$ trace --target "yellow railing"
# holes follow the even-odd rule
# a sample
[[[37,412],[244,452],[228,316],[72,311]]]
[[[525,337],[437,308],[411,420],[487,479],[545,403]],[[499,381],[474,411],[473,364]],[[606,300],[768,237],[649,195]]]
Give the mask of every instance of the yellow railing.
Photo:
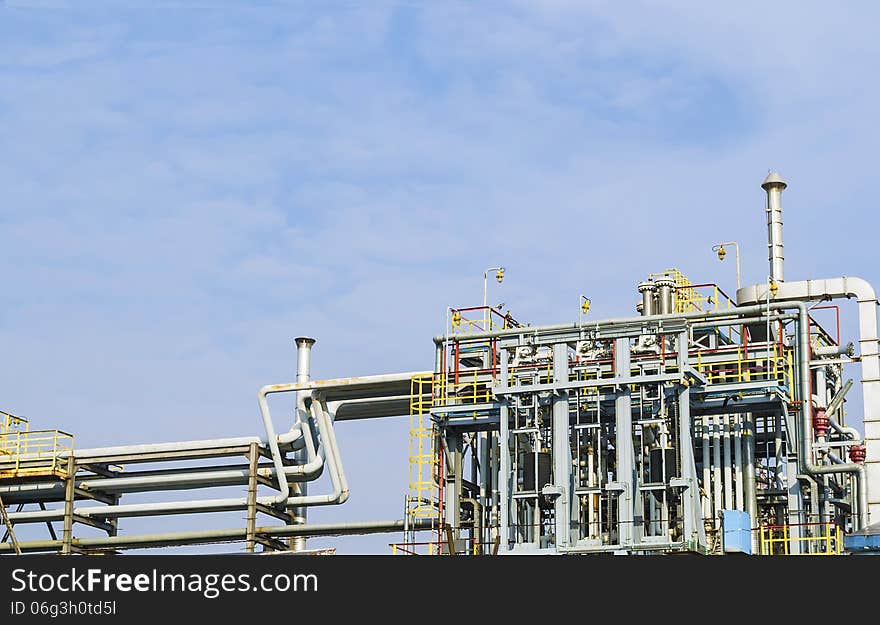
[[[820,524],[785,525],[766,525],[759,528],[759,539],[760,555],[840,555],[843,551],[843,533],[840,527],[833,523],[822,523]],[[795,536],[794,528],[798,528],[800,533],[809,535]]]
[[[731,359],[704,361],[702,351],[697,352],[695,367],[711,384],[719,384],[736,383],[765,380],[774,380],[790,388],[793,377],[793,361],[791,349],[784,349],[778,344],[774,343],[769,358],[765,355],[746,357],[745,349],[737,348],[735,354],[731,352]]]
[[[29,430],[29,424],[27,419],[20,417],[1,411],[0,412],[0,435],[16,432],[25,432]]]
[[[433,404],[434,375],[412,377],[411,385],[409,461],[410,469],[409,492],[407,500],[407,513],[412,518],[432,518],[438,515],[439,506],[436,476],[438,461],[435,446],[435,433],[434,424],[430,417],[430,411]]]
[[[36,431],[13,431],[0,435],[0,479],[54,474],[59,475],[66,474],[67,464],[65,459],[59,458],[62,453],[72,451],[74,439],[72,435],[59,430],[38,430]]]
[[[455,374],[449,373],[446,382],[441,384],[440,392],[437,396],[439,405],[481,404],[491,402],[493,398],[490,381],[480,379],[480,370],[473,370],[458,374],[458,382],[455,381]]]

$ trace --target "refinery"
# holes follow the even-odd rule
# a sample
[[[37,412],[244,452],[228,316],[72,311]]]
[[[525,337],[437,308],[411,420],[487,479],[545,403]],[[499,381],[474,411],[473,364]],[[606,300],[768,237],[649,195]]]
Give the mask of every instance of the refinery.
[[[850,555],[880,551],[880,361],[875,290],[865,280],[850,276],[787,280],[783,244],[782,196],[787,184],[773,171],[763,181],[769,267],[766,281],[727,293],[703,276],[686,276],[676,268],[646,267],[642,282],[633,285],[634,316],[595,320],[584,297],[578,320],[534,327],[485,304],[446,310],[446,330],[424,344],[425,370],[315,381],[310,375],[314,338],[297,338],[297,380],[263,386],[258,393],[259,419],[244,425],[245,437],[79,449],[70,433],[0,412],[1,553],[115,554],[140,549],[230,543],[253,553],[321,554],[308,544],[311,537],[387,534],[394,555],[640,555],[682,553],[706,555]],[[346,473],[363,468],[349,465],[335,433],[349,421],[393,418],[409,421],[409,489],[399,494],[404,512],[399,519],[314,524],[308,517],[313,506],[343,507],[350,494]],[[244,514],[242,527],[188,530],[174,528],[175,515],[204,515],[234,511]],[[296,414],[272,414],[269,397],[280,394],[296,396]],[[144,534],[123,531],[130,517],[150,517],[162,531]],[[16,534],[24,525],[45,528],[44,538],[21,540]],[[718,257],[740,260],[736,242],[716,245]],[[862,414],[847,414],[847,401],[861,394]],[[848,318],[857,319],[858,336],[840,336]],[[484,280],[504,279],[503,266],[484,272]],[[844,374],[846,364],[860,366],[856,381]],[[126,502],[126,495],[149,496],[149,501]],[[760,200],[751,215],[760,220]],[[390,447],[377,453],[407,453]],[[164,498],[171,491],[187,497]]]

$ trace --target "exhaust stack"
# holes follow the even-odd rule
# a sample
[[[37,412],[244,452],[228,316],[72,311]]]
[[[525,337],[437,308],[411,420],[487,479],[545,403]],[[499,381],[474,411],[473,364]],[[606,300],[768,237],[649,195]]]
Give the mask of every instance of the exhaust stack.
[[[768,230],[768,240],[770,271],[770,276],[774,282],[784,282],[784,250],[782,230],[782,218],[781,195],[787,184],[777,172],[770,171],[761,185],[767,195],[767,202],[766,206]]]

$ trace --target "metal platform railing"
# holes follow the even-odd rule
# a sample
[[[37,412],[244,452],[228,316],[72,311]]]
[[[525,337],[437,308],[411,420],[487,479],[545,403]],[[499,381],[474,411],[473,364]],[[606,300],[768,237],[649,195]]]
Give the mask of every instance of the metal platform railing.
[[[62,458],[60,454],[73,451],[74,438],[71,434],[58,430],[36,430],[34,431],[8,431],[0,435],[0,479],[53,475],[64,477],[67,471],[67,460]]]

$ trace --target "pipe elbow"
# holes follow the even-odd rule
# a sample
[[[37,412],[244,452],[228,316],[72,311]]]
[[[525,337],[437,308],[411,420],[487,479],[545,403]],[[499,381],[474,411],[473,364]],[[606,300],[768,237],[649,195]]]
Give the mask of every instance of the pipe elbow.
[[[859,303],[866,302],[872,302],[877,303],[876,292],[869,282],[859,277],[843,277],[848,296],[854,296]]]

